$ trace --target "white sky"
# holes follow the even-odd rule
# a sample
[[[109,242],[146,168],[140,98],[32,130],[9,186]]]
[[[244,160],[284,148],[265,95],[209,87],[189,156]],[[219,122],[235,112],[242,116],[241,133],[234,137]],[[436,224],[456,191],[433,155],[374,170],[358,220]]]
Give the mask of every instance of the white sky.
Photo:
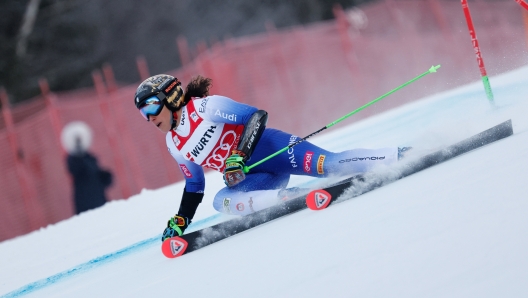
[[[161,254],[159,237],[169,217],[177,212],[183,184],[179,183],[155,190],[146,190],[130,199],[110,202],[104,206],[32,233],[0,243],[0,295],[17,296],[21,294],[38,297],[153,297],[160,296],[193,297],[472,297],[521,297],[528,292],[528,186],[526,174],[528,167],[528,66],[490,79],[498,108],[490,108],[481,81],[433,96],[348,126],[346,121],[311,141],[329,150],[337,151],[357,147],[413,146],[415,156],[449,145],[511,118],[514,129],[513,136],[320,212],[305,210],[264,225],[171,261]],[[212,208],[212,197],[224,185],[220,173],[209,173],[204,200],[189,231],[230,218],[219,214]],[[310,183],[311,179],[294,176],[290,185]]]

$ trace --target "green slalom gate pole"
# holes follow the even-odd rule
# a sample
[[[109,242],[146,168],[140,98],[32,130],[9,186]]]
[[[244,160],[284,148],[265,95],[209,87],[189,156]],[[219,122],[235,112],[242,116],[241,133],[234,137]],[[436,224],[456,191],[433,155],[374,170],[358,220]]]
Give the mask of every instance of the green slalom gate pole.
[[[427,75],[428,74],[437,72],[437,69],[440,68],[440,65],[430,67],[426,72],[425,72],[420,75],[397,87],[379,97],[360,107],[340,118],[327,125],[322,128],[299,140],[276,152],[249,166],[244,166],[244,172],[247,173],[253,168],[274,157],[304,141],[312,136],[317,134],[322,131],[333,126],[342,121],[366,108],[393,93],[406,86]]]
[[[492,106],[495,107],[494,98],[485,67],[484,62],[480,48],[477,38],[476,33],[471,16],[467,0],[461,0],[462,7],[466,20],[471,39],[474,50],[481,75],[482,82],[483,82],[487,98]]]

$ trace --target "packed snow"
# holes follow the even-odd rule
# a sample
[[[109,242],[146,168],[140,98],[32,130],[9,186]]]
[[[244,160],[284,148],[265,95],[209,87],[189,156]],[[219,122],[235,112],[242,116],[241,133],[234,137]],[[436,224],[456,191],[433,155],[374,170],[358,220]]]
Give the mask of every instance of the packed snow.
[[[177,211],[183,187],[182,182],[154,190],[145,190],[129,199],[109,202],[104,206],[23,236],[0,243],[0,295],[46,297],[335,297],[523,297],[528,293],[528,185],[526,172],[528,166],[528,66],[489,79],[496,99],[494,106],[488,101],[481,81],[431,96],[359,122],[346,121],[310,141],[334,152],[357,147],[413,146],[413,154],[417,156],[449,145],[509,119],[513,121],[514,135],[322,211],[304,210],[268,223],[176,259],[165,259],[160,250],[160,237],[168,219]],[[212,197],[224,186],[221,174],[210,172],[207,176],[206,195],[188,232],[231,218],[217,213],[212,207]],[[314,184],[312,178],[292,177],[290,186]]]

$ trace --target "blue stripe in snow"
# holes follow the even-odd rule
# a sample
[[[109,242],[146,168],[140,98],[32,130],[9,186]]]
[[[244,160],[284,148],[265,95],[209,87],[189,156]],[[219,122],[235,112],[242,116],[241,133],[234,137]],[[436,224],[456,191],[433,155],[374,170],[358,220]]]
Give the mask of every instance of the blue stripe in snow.
[[[1,298],[8,297],[18,297],[39,290],[57,283],[75,275],[86,272],[91,269],[116,260],[120,258],[160,243],[161,233],[159,235],[139,242],[112,253],[101,256],[62,272],[26,285],[18,289],[1,296]],[[216,214],[191,224],[189,227],[189,231],[197,230],[209,226],[211,222],[218,221],[223,214]]]

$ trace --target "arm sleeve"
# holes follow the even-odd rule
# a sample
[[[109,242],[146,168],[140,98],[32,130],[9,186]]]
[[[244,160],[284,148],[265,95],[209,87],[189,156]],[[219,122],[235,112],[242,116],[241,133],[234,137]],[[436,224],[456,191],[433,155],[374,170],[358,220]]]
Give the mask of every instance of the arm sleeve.
[[[215,122],[225,123],[239,125],[245,125],[251,117],[258,109],[249,105],[237,102],[227,97],[217,95],[213,95],[202,99],[198,99],[195,105],[201,117],[210,121]]]
[[[198,193],[203,193],[205,188],[205,180],[203,168],[199,165],[196,164],[191,161],[185,159],[181,153],[176,148],[173,141],[172,142],[170,131],[166,137],[166,143],[170,154],[176,161],[185,179],[186,183],[185,188],[187,192]]]
[[[247,124],[246,124],[242,133],[240,141],[237,148],[237,152],[244,158],[244,161],[247,161],[251,156],[265,129],[267,122],[268,116],[267,112],[263,110],[259,110],[253,114]]]
[[[170,132],[166,136],[166,141],[169,152],[178,164],[186,182],[178,212],[178,215],[187,217],[190,220],[192,220],[198,207],[202,200],[204,195],[205,183],[204,171],[202,167],[192,162],[185,159],[177,149],[172,141]]]

